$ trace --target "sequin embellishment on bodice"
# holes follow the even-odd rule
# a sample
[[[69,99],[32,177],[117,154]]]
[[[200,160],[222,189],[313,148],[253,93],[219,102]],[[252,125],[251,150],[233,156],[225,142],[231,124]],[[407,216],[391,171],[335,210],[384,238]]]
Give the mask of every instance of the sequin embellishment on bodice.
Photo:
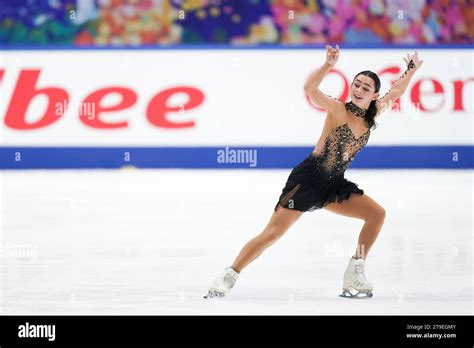
[[[322,150],[319,150],[311,155],[316,159],[323,171],[321,174],[330,179],[343,176],[346,170],[357,154],[367,143],[370,135],[370,128],[364,134],[357,138],[355,136],[348,124],[348,122],[331,130],[325,139]]]

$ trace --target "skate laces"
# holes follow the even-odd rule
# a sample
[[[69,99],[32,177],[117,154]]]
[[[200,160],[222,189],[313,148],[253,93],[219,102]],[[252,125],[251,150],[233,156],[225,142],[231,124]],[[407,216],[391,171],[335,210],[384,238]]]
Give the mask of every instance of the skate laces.
[[[354,272],[357,276],[361,276],[362,277],[366,280],[366,278],[364,272],[364,266],[361,264],[357,265],[355,265],[354,268]]]
[[[223,282],[229,286],[232,287],[234,285],[235,281],[235,279],[231,274],[227,273],[226,273],[223,278]]]

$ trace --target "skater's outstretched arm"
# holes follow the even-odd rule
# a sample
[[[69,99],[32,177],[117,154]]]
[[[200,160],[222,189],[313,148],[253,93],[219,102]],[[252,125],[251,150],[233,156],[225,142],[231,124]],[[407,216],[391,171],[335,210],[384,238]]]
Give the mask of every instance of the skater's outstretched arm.
[[[326,110],[331,113],[337,110],[337,108],[343,106],[342,102],[323,93],[319,88],[319,86],[325,76],[330,70],[337,62],[339,55],[339,48],[337,44],[335,49],[330,46],[328,44],[326,47],[326,60],[324,64],[310,75],[305,84],[304,87],[305,92],[313,103],[318,106]]]
[[[408,86],[411,79],[416,71],[422,66],[423,60],[419,61],[418,52],[415,52],[413,55],[407,54],[407,57],[403,59],[406,62],[407,66],[406,70],[392,86],[390,90],[382,97],[376,101],[377,111],[377,116],[392,106],[394,102],[404,94]]]

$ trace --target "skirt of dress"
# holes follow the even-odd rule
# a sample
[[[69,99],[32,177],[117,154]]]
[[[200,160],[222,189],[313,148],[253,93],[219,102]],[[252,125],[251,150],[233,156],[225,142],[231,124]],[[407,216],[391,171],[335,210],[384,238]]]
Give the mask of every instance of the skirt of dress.
[[[336,202],[340,203],[349,198],[351,193],[363,195],[364,191],[355,183],[346,179],[343,174],[330,179],[322,175],[320,166],[311,153],[306,159],[295,167],[290,174],[274,209],[275,212],[279,206],[303,212],[309,212],[323,208],[329,204]]]

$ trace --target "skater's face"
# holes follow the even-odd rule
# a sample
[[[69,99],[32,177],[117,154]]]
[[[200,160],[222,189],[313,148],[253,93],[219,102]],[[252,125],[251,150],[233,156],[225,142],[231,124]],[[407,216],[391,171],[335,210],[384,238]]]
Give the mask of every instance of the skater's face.
[[[353,103],[360,107],[364,108],[368,108],[372,100],[377,100],[379,93],[375,89],[375,81],[371,78],[365,75],[359,74],[354,79],[351,85],[351,99]]]

